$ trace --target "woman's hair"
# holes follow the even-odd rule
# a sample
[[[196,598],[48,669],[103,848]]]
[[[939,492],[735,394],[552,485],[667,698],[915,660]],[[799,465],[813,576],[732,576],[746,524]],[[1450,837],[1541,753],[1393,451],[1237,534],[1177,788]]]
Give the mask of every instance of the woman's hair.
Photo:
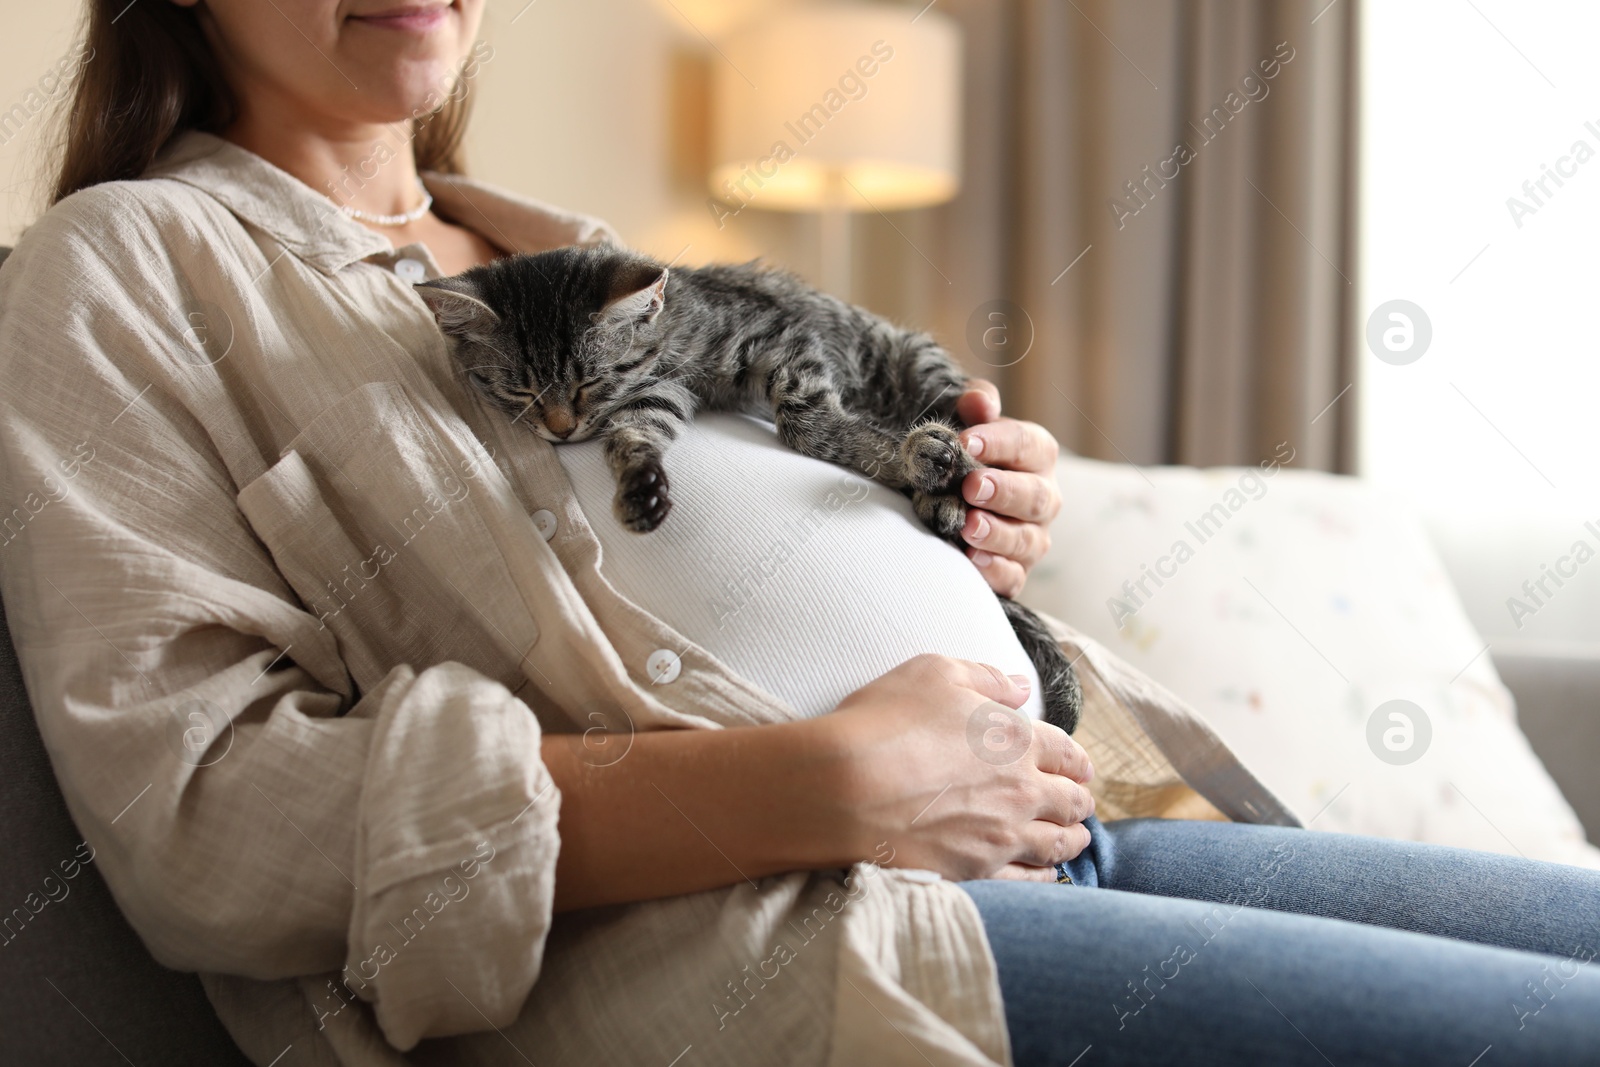
[[[101,182],[138,178],[173,137],[192,129],[221,133],[236,116],[236,102],[201,28],[197,7],[181,7],[166,0],[129,4],[127,0],[87,0],[87,29],[65,119],[59,171],[55,174],[50,203]],[[459,79],[438,110],[417,125],[412,145],[418,170],[462,173],[460,151],[469,113],[465,79]]]

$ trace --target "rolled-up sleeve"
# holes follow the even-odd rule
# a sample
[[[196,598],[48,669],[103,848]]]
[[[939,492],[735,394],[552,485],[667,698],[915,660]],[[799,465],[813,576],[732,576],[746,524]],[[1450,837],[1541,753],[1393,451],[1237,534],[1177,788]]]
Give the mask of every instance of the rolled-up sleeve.
[[[190,403],[143,305],[144,271],[171,269],[135,219],[90,238],[73,212],[51,212],[28,236],[0,275],[0,587],[34,711],[68,805],[117,901],[156,958],[173,967],[269,979],[342,970],[347,989],[372,1003],[387,1039],[404,1050],[421,1038],[499,1026],[514,1018],[535,981],[551,919],[559,795],[541,762],[538,720],[503,684],[457,662],[395,667],[377,684],[357,694],[331,632],[303,607],[238,509],[235,481]]]

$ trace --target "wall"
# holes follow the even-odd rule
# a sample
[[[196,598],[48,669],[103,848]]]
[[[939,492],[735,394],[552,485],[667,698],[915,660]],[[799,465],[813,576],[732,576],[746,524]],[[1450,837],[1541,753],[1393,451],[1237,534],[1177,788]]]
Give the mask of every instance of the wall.
[[[75,43],[79,6],[73,2],[27,3],[8,0],[5,13],[6,34],[0,36],[0,183],[0,243],[11,245],[26,223],[36,214],[42,197],[40,180],[44,157],[39,148],[54,134],[49,121],[53,109],[47,106],[31,115],[29,106],[48,105],[53,101],[47,90],[54,85],[56,101],[64,96],[65,88],[46,77]]]
[[[705,204],[703,141],[705,44],[695,27],[709,24],[701,17],[692,24],[666,4],[642,0],[538,0],[518,14],[523,0],[491,5],[482,36],[494,49],[494,59],[484,67],[468,151],[473,174],[557,205],[606,217],[629,243],[664,259],[690,262],[754,256],[763,249],[748,227],[728,226],[719,232]]]

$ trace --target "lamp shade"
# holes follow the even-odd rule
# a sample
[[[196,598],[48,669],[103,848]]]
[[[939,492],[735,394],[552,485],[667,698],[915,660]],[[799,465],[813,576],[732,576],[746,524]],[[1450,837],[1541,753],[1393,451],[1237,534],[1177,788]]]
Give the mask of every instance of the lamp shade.
[[[961,72],[961,42],[958,27],[940,14],[898,6],[830,3],[792,7],[740,30],[719,45],[723,58],[714,57],[715,109],[711,187],[714,195],[731,206],[786,210],[849,209],[904,209],[940,203],[954,196],[959,185]]]

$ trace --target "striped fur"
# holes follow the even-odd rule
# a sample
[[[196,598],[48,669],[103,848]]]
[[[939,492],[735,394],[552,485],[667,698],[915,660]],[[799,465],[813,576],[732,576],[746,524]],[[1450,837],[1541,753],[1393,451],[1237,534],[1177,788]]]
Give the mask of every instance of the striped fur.
[[[657,528],[672,507],[664,456],[681,426],[700,409],[756,414],[773,419],[782,442],[806,455],[840,464],[909,495],[922,522],[958,546],[967,511],[959,484],[978,465],[959,443],[956,404],[968,377],[931,336],[902,328],[809,287],[792,275],[751,264],[670,269],[649,258],[613,248],[570,248],[501,260],[416,287],[439,321],[456,358],[483,394],[538,435],[555,442],[600,437],[618,487],[613,507],[620,522],[641,534]],[[1047,683],[1044,698],[1050,719],[1068,729],[1076,724],[1079,701],[1076,678],[1037,618],[1019,605],[1007,603],[1007,614]]]

